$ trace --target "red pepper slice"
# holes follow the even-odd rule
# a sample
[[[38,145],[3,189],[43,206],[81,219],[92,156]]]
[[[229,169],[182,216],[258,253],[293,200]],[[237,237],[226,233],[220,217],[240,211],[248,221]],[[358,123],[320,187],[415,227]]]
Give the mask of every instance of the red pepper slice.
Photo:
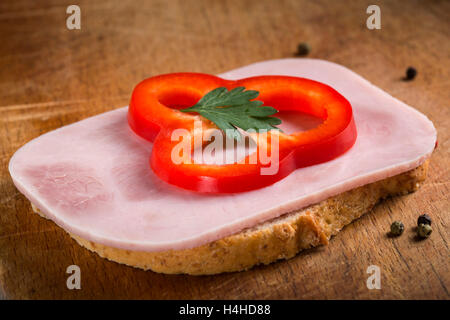
[[[226,193],[242,192],[268,186],[287,176],[295,169],[325,162],[336,158],[352,147],[356,140],[357,135],[351,105],[342,95],[327,85],[308,79],[284,76],[257,76],[234,81],[222,79],[211,75],[195,73],[173,73],[149,78],[138,84],[133,92],[128,113],[129,125],[135,133],[154,143],[149,163],[158,177],[171,184],[187,189],[199,192]],[[192,162],[176,164],[171,160],[171,151],[180,141],[172,141],[171,136],[174,129],[184,128],[194,133],[194,120],[202,120],[202,126],[204,130],[217,127],[213,123],[199,115],[184,113],[176,110],[194,105],[200,98],[213,89],[220,87],[231,89],[242,85],[248,90],[259,90],[258,100],[281,111],[286,110],[302,112],[322,119],[323,123],[313,129],[288,135],[278,131],[270,131],[269,136],[277,134],[279,139],[279,168],[275,175],[261,175],[261,168],[270,165],[262,163],[259,158],[256,163],[249,164],[248,157],[239,163],[216,165],[196,163]],[[259,143],[257,147],[272,151],[272,146],[269,142],[265,144]]]

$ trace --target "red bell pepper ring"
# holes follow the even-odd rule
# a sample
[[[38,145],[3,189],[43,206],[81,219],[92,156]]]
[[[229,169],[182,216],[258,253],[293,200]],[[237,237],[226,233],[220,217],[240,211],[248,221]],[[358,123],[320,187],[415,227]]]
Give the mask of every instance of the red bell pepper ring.
[[[235,81],[227,80],[211,75],[195,73],[173,73],[149,78],[139,83],[133,91],[128,113],[129,125],[135,133],[153,143],[150,165],[157,176],[168,183],[197,192],[232,193],[252,190],[270,185],[282,179],[298,168],[319,164],[336,158],[352,147],[356,140],[357,135],[351,105],[342,95],[327,85],[308,79],[285,76],[260,76],[247,78]],[[184,128],[193,133],[195,120],[202,120],[202,129],[218,128],[212,122],[197,114],[184,113],[176,110],[194,105],[205,94],[218,87],[225,87],[229,90],[242,85],[248,90],[259,90],[258,100],[281,111],[286,110],[302,112],[319,118],[324,121],[317,127],[307,131],[287,134],[274,130],[270,131],[269,135],[277,134],[279,138],[279,168],[275,175],[261,175],[261,168],[266,166],[259,160],[251,165],[247,158],[237,163],[220,165],[189,162],[175,164],[171,158],[171,153],[178,141],[172,141],[171,136],[174,129]],[[268,143],[263,146],[258,143],[258,148],[266,148],[270,151],[272,144]]]

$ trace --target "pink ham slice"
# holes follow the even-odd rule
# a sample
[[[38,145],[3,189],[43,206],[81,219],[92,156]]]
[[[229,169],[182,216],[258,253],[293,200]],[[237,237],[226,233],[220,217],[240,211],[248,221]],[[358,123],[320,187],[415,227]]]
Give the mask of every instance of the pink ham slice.
[[[137,137],[129,128],[126,120],[127,108],[122,108],[90,118],[45,134],[28,143],[15,153],[9,164],[10,173],[17,188],[49,218],[68,231],[89,240],[111,246],[130,250],[155,251],[195,247],[224,237],[285,213],[319,202],[329,197],[366,184],[405,172],[421,164],[433,151],[436,140],[436,130],[427,117],[384,92],[345,67],[325,61],[309,59],[286,59],[257,63],[221,74],[223,78],[234,79],[258,75],[286,75],[310,78],[330,85],[346,97],[352,104],[358,132],[357,142],[350,151],[333,161],[295,171],[285,179],[271,186],[258,190],[239,194],[217,195],[198,194],[169,185],[158,179],[149,168],[148,162],[152,144]]]

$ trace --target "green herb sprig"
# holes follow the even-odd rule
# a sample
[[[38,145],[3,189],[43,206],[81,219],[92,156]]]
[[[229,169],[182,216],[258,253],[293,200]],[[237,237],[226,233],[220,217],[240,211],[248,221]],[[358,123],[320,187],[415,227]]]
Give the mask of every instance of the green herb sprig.
[[[179,110],[185,112],[196,112],[213,122],[231,138],[239,141],[241,138],[241,134],[237,128],[247,131],[253,128],[255,131],[264,130],[268,131],[274,129],[281,130],[275,126],[281,124],[281,119],[271,116],[278,112],[275,108],[268,106],[262,106],[263,102],[255,100],[260,92],[253,90],[245,90],[245,87],[237,87],[229,91],[226,87],[219,87],[209,92],[198,101],[194,106]]]

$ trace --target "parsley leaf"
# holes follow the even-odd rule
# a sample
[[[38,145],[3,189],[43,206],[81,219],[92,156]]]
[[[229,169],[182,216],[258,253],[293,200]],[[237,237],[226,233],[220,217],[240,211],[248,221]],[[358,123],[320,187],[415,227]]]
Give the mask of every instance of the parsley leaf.
[[[254,100],[260,93],[254,90],[245,90],[245,87],[237,87],[229,91],[224,87],[219,87],[209,92],[198,101],[196,105],[179,110],[183,112],[196,112],[213,122],[222,130],[225,131],[228,137],[239,141],[241,138],[241,134],[237,128],[247,131],[250,129],[257,131],[264,129],[268,131],[274,129],[281,130],[275,126],[281,124],[281,119],[270,116],[278,112],[275,108],[268,106],[262,106],[263,101]]]

